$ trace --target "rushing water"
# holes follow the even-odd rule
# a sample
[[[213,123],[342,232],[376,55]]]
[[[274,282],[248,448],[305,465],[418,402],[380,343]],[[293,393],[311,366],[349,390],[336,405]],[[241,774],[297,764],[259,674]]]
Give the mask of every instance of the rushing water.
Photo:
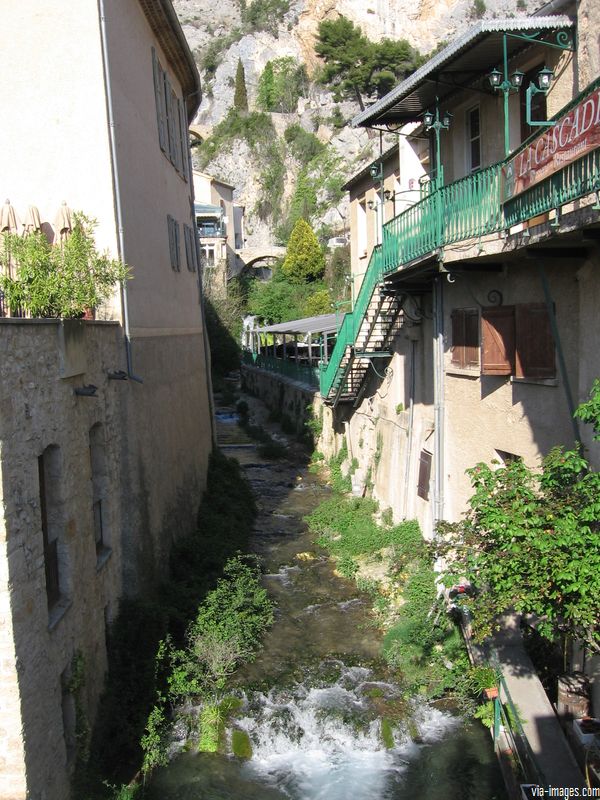
[[[186,752],[185,736],[172,748],[181,752],[155,776],[149,794],[153,800],[358,800],[445,800],[453,796],[462,800],[501,800],[506,797],[489,736],[479,724],[467,722],[420,700],[404,701],[380,660],[381,638],[370,617],[368,599],[357,591],[354,583],[335,576],[329,559],[315,547],[301,519],[321,500],[326,489],[292,459],[281,463],[262,460],[238,428],[232,415],[219,414],[220,440],[225,451],[239,459],[256,493],[259,509],[253,548],[266,560],[265,584],[277,602],[276,620],[256,661],[236,674],[234,690],[243,702],[227,730],[228,746],[233,728],[248,733],[253,755],[247,762],[232,756]]]

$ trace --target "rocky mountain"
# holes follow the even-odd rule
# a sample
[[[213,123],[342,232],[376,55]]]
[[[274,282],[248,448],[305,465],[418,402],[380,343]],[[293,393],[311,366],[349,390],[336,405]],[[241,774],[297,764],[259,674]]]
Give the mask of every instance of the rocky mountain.
[[[404,38],[421,53],[425,55],[481,17],[507,16],[531,12],[540,5],[540,0],[218,0],[174,0],[174,5],[201,72],[203,84],[203,101],[195,121],[196,129],[206,140],[217,134],[219,146],[199,155],[197,162],[204,170],[236,185],[236,201],[246,206],[248,245],[270,244],[285,233],[285,218],[298,196],[298,180],[312,180],[316,198],[311,198],[309,213],[314,227],[336,232],[347,228],[347,202],[335,188],[377,154],[380,139],[370,138],[366,131],[353,129],[344,124],[359,110],[353,102],[336,102],[332,93],[312,80],[320,66],[314,48],[319,22],[345,15],[373,41]],[[267,139],[276,138],[262,146],[244,136],[223,136],[218,127],[233,106],[237,65],[243,63],[249,110],[256,110],[259,81],[268,62],[287,57],[305,68],[309,80],[302,95],[287,113],[270,113],[272,128],[263,132]],[[314,163],[303,163],[286,143],[290,126],[300,126],[305,132],[314,134],[325,147]],[[275,183],[268,170],[274,159],[280,161]]]

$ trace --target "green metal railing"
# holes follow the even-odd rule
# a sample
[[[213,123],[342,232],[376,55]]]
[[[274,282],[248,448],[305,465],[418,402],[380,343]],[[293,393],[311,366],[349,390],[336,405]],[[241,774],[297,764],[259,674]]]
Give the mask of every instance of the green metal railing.
[[[262,354],[253,353],[249,351],[242,351],[242,362],[248,365],[267,370],[267,371],[282,375],[290,379],[303,383],[312,388],[319,388],[319,371],[318,367],[311,367],[307,365],[297,363],[293,361]]]

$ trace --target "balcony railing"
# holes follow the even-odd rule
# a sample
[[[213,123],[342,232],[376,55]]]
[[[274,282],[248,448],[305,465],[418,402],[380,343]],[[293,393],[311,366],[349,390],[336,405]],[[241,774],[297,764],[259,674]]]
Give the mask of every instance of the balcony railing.
[[[247,351],[242,351],[242,363],[258,368],[267,370],[304,384],[312,388],[319,388],[319,368],[315,366],[311,366],[286,359],[254,353]]]
[[[320,382],[321,395],[326,398],[334,396],[341,383],[347,349],[355,344],[376,287],[386,275],[399,270],[447,245],[502,231],[600,190],[600,147],[587,153],[520,194],[502,203],[503,167],[537,138],[533,135],[508,159],[433,191],[420,201],[385,224],[383,228],[383,243],[373,250],[353,311],[344,317],[329,363],[321,365]],[[555,116],[557,120],[600,86],[599,79]]]

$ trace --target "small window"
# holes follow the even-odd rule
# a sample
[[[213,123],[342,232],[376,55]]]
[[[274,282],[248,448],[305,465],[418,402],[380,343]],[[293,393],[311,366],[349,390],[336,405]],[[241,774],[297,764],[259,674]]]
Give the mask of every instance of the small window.
[[[502,306],[482,309],[482,340],[481,347],[482,375],[513,375],[518,378],[551,379],[556,375],[554,342],[547,307],[542,303],[530,303],[513,306]]]
[[[454,309],[451,316],[452,324],[452,336],[451,363],[456,367],[463,369],[477,368],[479,364],[479,314],[477,309]]]
[[[214,267],[216,263],[216,251],[215,244],[201,244],[200,247],[202,263],[202,267]]]
[[[71,688],[71,682],[72,672],[70,664],[61,674],[61,702],[62,710],[63,732],[68,765],[72,764],[75,758],[77,750],[77,711],[75,698]]]
[[[180,271],[181,266],[180,257],[180,234],[179,223],[172,216],[167,215],[168,236],[169,244],[170,261],[172,269],[175,271]]]
[[[478,106],[471,109],[467,112],[467,153],[468,169],[471,173],[481,168],[481,140],[480,117],[480,110]]]
[[[89,431],[89,446],[92,489],[92,512],[95,548],[98,560],[102,557],[110,547],[108,500],[108,472],[106,462],[106,451],[103,426],[98,422]]]
[[[367,220],[366,201],[363,199],[357,203],[357,245],[359,258],[367,255]]]
[[[522,460],[521,456],[511,452],[499,449],[495,449],[498,457],[496,460],[500,462],[500,466],[506,466],[511,463]]]
[[[38,458],[38,467],[41,525],[42,531],[46,590],[48,608],[50,612],[58,603],[65,592],[65,563],[61,563],[61,545],[59,538],[61,533],[62,507],[60,496],[60,480],[61,476],[60,451],[56,445],[50,445]]]
[[[422,449],[419,460],[419,467],[417,493],[418,496],[425,500],[429,500],[429,489],[431,473],[432,459],[432,453]]]

